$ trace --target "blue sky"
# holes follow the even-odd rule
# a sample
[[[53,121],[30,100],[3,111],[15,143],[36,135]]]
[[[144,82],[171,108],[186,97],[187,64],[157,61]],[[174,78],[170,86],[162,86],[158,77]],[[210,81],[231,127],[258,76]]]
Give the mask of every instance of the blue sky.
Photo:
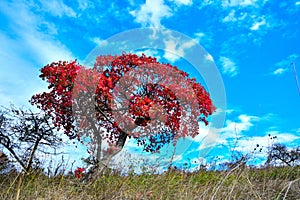
[[[107,39],[124,31],[145,27],[164,28],[179,32],[191,38],[202,46],[209,54],[221,76],[226,94],[226,110],[217,110],[226,113],[223,127],[201,127],[202,133],[199,137],[186,139],[188,148],[181,151],[179,146],[173,160],[176,165],[181,166],[186,162],[204,162],[211,157],[218,156],[223,161],[229,158],[231,154],[230,149],[234,147],[236,137],[239,138],[236,149],[244,153],[252,152],[256,143],[265,148],[263,152],[254,155],[264,160],[266,147],[270,146],[269,134],[279,137],[277,141],[292,147],[299,146],[300,142],[300,97],[291,63],[293,61],[300,77],[300,1],[294,0],[287,1],[273,0],[226,0],[214,1],[206,0],[202,1],[190,0],[154,0],[138,1],[128,0],[120,1],[58,0],[48,1],[44,0],[18,1],[9,1],[5,0],[0,2],[0,105],[7,105],[11,102],[19,106],[30,106],[27,102],[32,95],[45,90],[47,85],[38,78],[40,68],[53,61],[77,59],[83,62],[95,47],[107,44]],[[158,160],[168,160],[173,153],[172,147],[167,148],[159,155],[149,155],[141,152],[135,145],[134,141],[128,141],[125,151],[131,152],[134,159],[147,156],[151,165]],[[220,135],[213,148],[201,145],[201,141],[207,132],[216,132]],[[146,51],[157,56],[162,60],[167,60],[172,64],[181,63],[167,54],[150,51]],[[206,148],[212,150],[208,156],[200,153]],[[183,55],[188,48],[177,46],[176,51],[182,50]],[[186,66],[179,66],[182,70]],[[79,150],[75,151],[80,154]]]

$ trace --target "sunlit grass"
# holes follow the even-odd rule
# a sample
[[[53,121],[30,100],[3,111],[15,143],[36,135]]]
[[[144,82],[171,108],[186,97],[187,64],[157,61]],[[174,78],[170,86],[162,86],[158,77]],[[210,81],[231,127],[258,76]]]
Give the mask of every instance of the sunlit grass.
[[[24,178],[21,188],[20,199],[124,199],[297,199],[300,195],[300,166],[295,167],[273,167],[260,169],[244,167],[237,167],[233,169],[225,171],[207,171],[203,170],[190,173],[172,169],[162,174],[146,174],[122,176],[116,173],[105,173],[98,175],[95,179],[84,182],[75,178],[73,175],[59,175],[50,178],[42,173],[31,173]],[[15,195],[15,180],[17,173],[0,176],[0,199],[14,199]]]

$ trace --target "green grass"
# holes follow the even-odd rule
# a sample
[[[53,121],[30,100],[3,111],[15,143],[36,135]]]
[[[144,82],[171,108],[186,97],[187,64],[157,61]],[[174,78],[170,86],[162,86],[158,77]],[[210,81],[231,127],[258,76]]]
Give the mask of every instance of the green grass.
[[[300,199],[300,166],[296,167],[274,167],[262,169],[258,169],[243,167],[236,168],[230,171],[201,171],[190,173],[175,170],[171,170],[163,174],[147,174],[123,176],[116,174],[110,173],[99,175],[96,179],[85,182],[78,180],[72,176],[58,176],[50,178],[40,173],[33,173],[25,176],[21,188],[20,199],[56,199],[60,200],[65,199],[82,199],[86,200],[93,199],[185,199],[189,200],[196,199],[274,199]],[[14,199],[15,195],[15,184],[16,174],[0,175],[0,199]]]

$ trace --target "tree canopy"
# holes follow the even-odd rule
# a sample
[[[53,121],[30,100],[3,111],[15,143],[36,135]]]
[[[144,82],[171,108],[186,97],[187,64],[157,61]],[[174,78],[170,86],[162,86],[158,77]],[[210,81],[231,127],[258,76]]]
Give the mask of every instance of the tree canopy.
[[[159,63],[156,58],[124,53],[116,56],[104,55],[98,56],[93,67],[89,68],[83,66],[74,61],[68,62],[64,61],[54,62],[45,66],[41,70],[41,78],[49,83],[49,91],[34,95],[31,100],[32,104],[45,111],[53,120],[57,128],[62,129],[71,139],[75,138],[82,139],[82,135],[89,133],[93,143],[100,142],[105,139],[111,144],[121,148],[124,146],[127,137],[133,137],[137,139],[139,145],[143,145],[145,151],[156,152],[165,144],[172,142],[175,144],[179,138],[189,136],[193,137],[199,134],[199,120],[208,125],[207,117],[215,111],[210,95],[201,84],[197,83],[195,78],[189,78],[188,74],[169,64]]]

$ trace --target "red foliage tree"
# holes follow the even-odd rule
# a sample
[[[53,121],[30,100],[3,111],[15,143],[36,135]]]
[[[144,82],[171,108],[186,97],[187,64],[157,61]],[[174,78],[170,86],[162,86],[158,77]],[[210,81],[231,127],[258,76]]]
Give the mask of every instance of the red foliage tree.
[[[79,65],[76,61],[68,62],[54,62],[42,68],[40,77],[49,83],[49,91],[34,95],[31,100],[32,104],[45,111],[52,117],[58,129],[62,128],[71,139],[75,138],[82,139],[81,134],[91,132],[96,142],[106,138],[112,144],[122,148],[128,136],[136,138],[139,145],[143,145],[146,151],[154,152],[159,150],[164,144],[172,142],[175,144],[178,139],[189,135],[193,137],[199,134],[198,122],[201,121],[208,125],[207,117],[212,114],[215,110],[209,95],[204,88],[193,78],[188,78],[188,74],[171,65],[157,62],[155,58],[124,53],[118,56],[98,56],[93,68],[89,69]]]

